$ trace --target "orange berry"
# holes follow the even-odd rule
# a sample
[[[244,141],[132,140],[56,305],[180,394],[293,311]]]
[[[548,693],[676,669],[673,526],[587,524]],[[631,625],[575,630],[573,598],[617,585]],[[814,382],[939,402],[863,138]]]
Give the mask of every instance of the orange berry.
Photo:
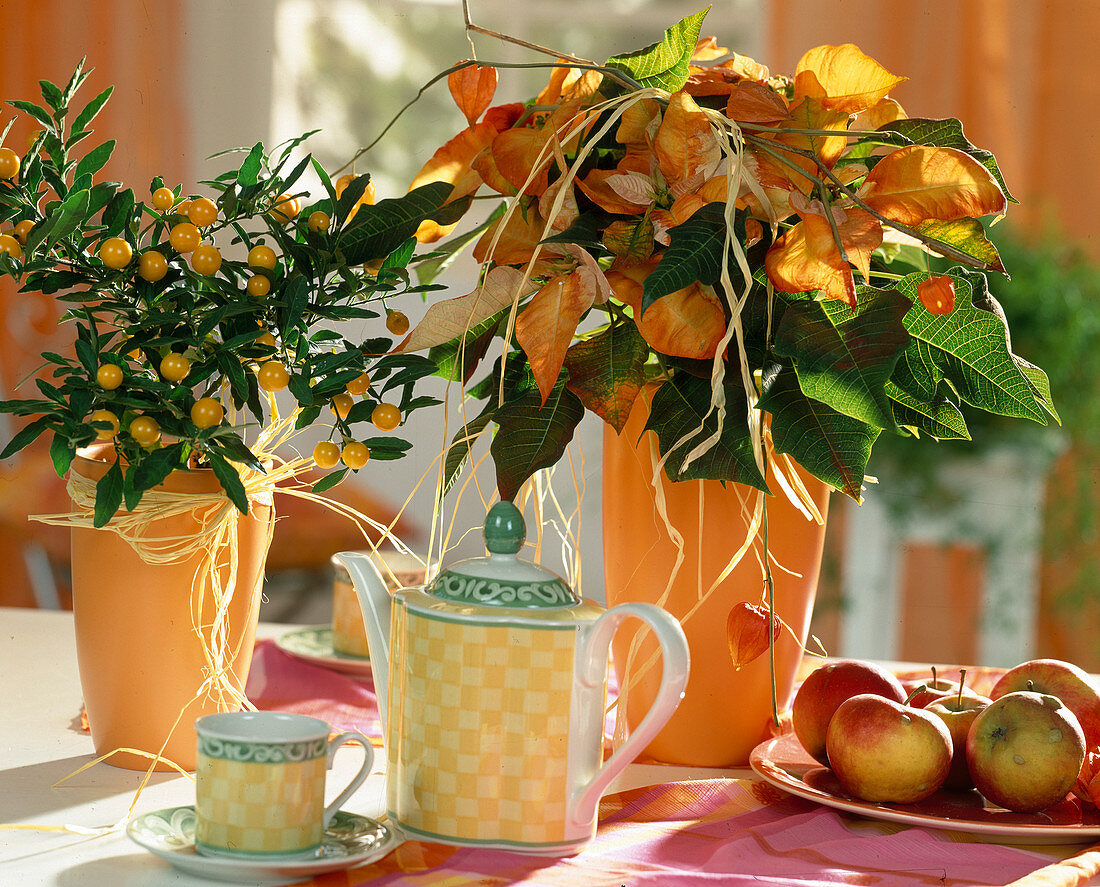
[[[5,253],[13,259],[19,259],[22,255],[22,248],[18,240],[13,236],[6,234],[0,234],[0,253]]]
[[[208,227],[216,222],[218,215],[217,205],[207,197],[200,197],[192,200],[187,210],[187,216],[191,223],[199,227]]]
[[[403,312],[395,310],[387,310],[386,319],[386,325],[388,330],[395,335],[403,335],[408,332],[410,324],[408,318]]]
[[[0,147],[0,179],[12,179],[18,174],[21,163],[19,156],[12,149],[5,147]]]
[[[331,219],[329,215],[322,211],[314,211],[308,218],[307,224],[309,231],[316,233],[327,231],[331,223]]]
[[[171,208],[176,197],[168,187],[160,187],[153,192],[151,200],[154,207],[159,210],[165,211]]]
[[[329,469],[334,467],[339,463],[341,456],[341,452],[340,448],[336,443],[329,441],[323,441],[316,444],[313,451],[313,460],[317,466],[323,469]]]
[[[156,250],[147,250],[139,255],[138,270],[139,276],[148,282],[156,282],[164,278],[168,269],[168,263],[163,254]]]
[[[200,233],[195,225],[189,222],[181,222],[172,227],[169,236],[169,241],[173,249],[181,253],[187,253],[193,251],[200,243]]]
[[[272,349],[276,349],[276,341],[273,335],[269,332],[265,332],[256,339],[256,343],[260,345],[266,346]]]
[[[220,269],[222,261],[220,251],[211,244],[202,243],[195,247],[190,260],[190,264],[195,272],[207,276],[212,276]]]
[[[156,420],[147,416],[139,416],[131,421],[129,428],[130,435],[140,446],[149,447],[156,443],[161,438],[161,429]]]
[[[280,194],[275,199],[272,209],[272,217],[276,222],[284,224],[289,222],[296,218],[300,209],[298,200],[286,194]]]
[[[369,374],[364,373],[347,383],[346,390],[349,395],[360,396],[364,394],[369,390],[370,380]]]
[[[343,393],[335,395],[332,399],[331,403],[331,407],[334,413],[342,419],[346,418],[354,404],[354,400],[350,394]]]
[[[28,236],[34,225],[34,221],[27,219],[23,219],[14,226],[14,235],[21,244],[25,244]]]
[[[277,257],[275,252],[271,247],[260,244],[251,248],[248,254],[248,265],[252,267],[270,270],[274,269],[277,261]]]
[[[99,251],[100,258],[107,267],[117,270],[127,267],[133,256],[133,249],[125,239],[117,237],[105,239],[101,245]]]
[[[344,446],[342,453],[342,460],[347,467],[353,470],[357,470],[361,468],[366,464],[370,457],[370,453],[368,448],[365,444],[358,442],[351,442]]]
[[[159,367],[160,375],[166,380],[172,382],[178,382],[184,379],[187,375],[190,369],[190,362],[187,358],[180,354],[173,352],[165,356],[160,363]]]
[[[371,422],[380,430],[385,431],[389,431],[394,429],[400,424],[401,416],[400,410],[396,406],[386,403],[381,403],[376,406],[372,412]]]
[[[260,368],[258,374],[258,383],[265,391],[276,392],[286,388],[289,383],[289,373],[282,363],[276,360],[271,360],[264,363]]]
[[[350,183],[356,178],[355,174],[348,173],[340,176],[336,181],[334,185],[334,189],[338,199]]]

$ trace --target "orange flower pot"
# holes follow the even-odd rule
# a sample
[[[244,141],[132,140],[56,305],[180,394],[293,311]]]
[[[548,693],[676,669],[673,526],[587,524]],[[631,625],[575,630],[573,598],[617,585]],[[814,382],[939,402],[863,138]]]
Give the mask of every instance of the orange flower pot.
[[[162,755],[187,770],[196,768],[195,718],[225,709],[225,704],[208,694],[195,698],[208,673],[202,642],[193,627],[198,609],[191,590],[202,556],[196,555],[179,563],[149,564],[124,540],[109,530],[74,526],[71,533],[73,603],[79,670],[92,739],[98,756],[125,747]],[[252,656],[263,572],[274,512],[270,501],[250,503],[250,515],[237,517],[238,547],[237,575],[228,616],[231,682],[243,691]],[[157,490],[209,494],[221,490],[212,470],[174,471]],[[162,538],[194,534],[200,526],[194,513],[153,520],[147,537]],[[110,464],[104,457],[111,448],[98,447],[74,458],[72,470],[94,481],[103,476]],[[139,755],[119,752],[106,761],[121,768],[146,770],[151,761]],[[208,637],[216,606],[208,589],[202,602],[202,632]],[[223,583],[228,581],[228,557],[220,557],[218,566]],[[157,769],[172,769],[159,763]]]
[[[750,549],[727,578],[700,604],[701,599],[749,533],[749,521],[741,502],[751,503],[754,491],[739,485],[708,481],[670,482],[661,474],[668,519],[683,537],[685,558],[663,606],[681,621],[691,653],[690,675],[683,702],[645,753],[660,762],[715,767],[745,765],[753,748],[768,735],[772,725],[771,680],[768,652],[735,671],[725,629],[730,609],[739,601],[764,602],[764,584],[758,555]],[[648,413],[639,401],[621,435],[606,426],[603,450],[603,522],[605,581],[608,607],[628,601],[660,603],[678,553],[658,511],[649,450],[652,431],[640,438]],[[780,493],[768,498],[769,546],[772,556],[776,611],[804,644],[808,633],[826,528],[808,520]],[[631,729],[644,716],[655,696],[661,673],[660,667],[641,668],[657,649],[651,633],[623,627],[612,644],[616,674],[622,687],[632,638],[639,638],[633,658],[635,677],[627,690],[625,716]],[[789,704],[803,650],[785,630],[776,645],[776,686],[780,711]],[[801,477],[824,518],[828,503],[828,486],[802,472]]]

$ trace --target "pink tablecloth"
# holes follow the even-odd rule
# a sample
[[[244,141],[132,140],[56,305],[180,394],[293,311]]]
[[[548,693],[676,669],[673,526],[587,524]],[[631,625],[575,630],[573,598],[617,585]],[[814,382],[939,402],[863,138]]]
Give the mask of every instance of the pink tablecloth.
[[[969,887],[1011,884],[1024,877],[1029,887],[1067,887],[1086,883],[1100,868],[1100,853],[1092,851],[1062,863],[1067,848],[1032,849],[975,842],[960,833],[898,826],[849,816],[794,797],[753,779],[709,779],[677,782],[609,795],[601,803],[597,837],[579,856],[553,859],[408,841],[377,863],[315,879],[314,887],[364,887],[368,885],[564,885],[589,887],[715,885],[864,885]],[[360,680],[296,660],[269,642],[258,643],[248,687],[249,695],[259,708],[300,712],[324,718],[338,729],[358,729],[380,742],[376,703],[370,679]]]

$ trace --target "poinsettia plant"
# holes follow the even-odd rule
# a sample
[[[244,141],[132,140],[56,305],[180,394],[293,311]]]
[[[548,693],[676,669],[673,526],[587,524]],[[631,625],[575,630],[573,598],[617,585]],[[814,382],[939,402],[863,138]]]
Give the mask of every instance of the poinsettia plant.
[[[116,182],[96,180],[115,147],[113,139],[86,149],[94,118],[110,96],[110,88],[80,107],[73,102],[87,74],[80,66],[64,88],[42,80],[42,103],[9,102],[38,128],[25,154],[0,146],[0,257],[0,272],[17,280],[23,290],[52,294],[70,306],[61,319],[73,332],[73,347],[43,354],[46,369],[33,379],[37,396],[0,402],[0,411],[27,419],[0,452],[5,459],[48,433],[54,466],[62,476],[79,448],[104,440],[117,457],[96,488],[94,523],[101,527],[123,506],[130,510],[174,469],[211,467],[231,500],[243,513],[249,508],[240,470],[266,470],[252,447],[277,407],[274,394],[286,388],[295,402],[297,428],[321,422],[331,430],[312,452],[317,466],[335,470],[313,487],[324,490],[371,461],[400,458],[411,445],[393,432],[410,412],[439,402],[414,392],[416,381],[435,371],[435,364],[423,356],[387,354],[409,323],[391,300],[433,287],[414,285],[406,270],[418,224],[430,217],[445,221],[463,208],[461,202],[442,207],[452,187],[433,183],[397,199],[374,202],[370,176],[347,174],[334,181],[310,155],[292,164],[292,152],[310,133],[267,153],[262,143],[241,151],[244,159],[193,194],[154,178],[145,198]],[[300,181],[311,168],[324,187],[320,198],[310,199]]]
[[[791,76],[773,76],[766,67],[699,37],[702,12],[671,27],[658,44],[596,64],[558,60],[544,89],[529,102],[492,105],[498,74],[491,65],[466,62],[449,73],[450,87],[469,125],[438,149],[412,184],[453,184],[452,200],[494,191],[506,198],[503,208],[471,232],[427,222],[417,234],[426,243],[451,235],[425,262],[431,272],[471,241],[482,272],[475,292],[433,304],[397,351],[424,350],[485,405],[454,438],[446,464],[449,479],[460,469],[475,436],[495,426],[492,451],[501,496],[510,499],[533,472],[557,462],[587,410],[620,431],[646,385],[654,386],[649,419],[670,479],[718,478],[767,490],[765,451],[785,453],[830,486],[859,500],[871,446],[881,433],[968,439],[964,406],[1044,423],[1057,416],[1044,372],[1012,352],[1005,315],[987,289],[986,274],[1005,272],[985,229],[1014,203],[992,154],[969,143],[958,120],[910,118],[889,93],[903,81],[850,44],[810,49]],[[947,271],[928,271],[929,253],[955,262]],[[499,358],[487,373],[478,366],[495,352]]]

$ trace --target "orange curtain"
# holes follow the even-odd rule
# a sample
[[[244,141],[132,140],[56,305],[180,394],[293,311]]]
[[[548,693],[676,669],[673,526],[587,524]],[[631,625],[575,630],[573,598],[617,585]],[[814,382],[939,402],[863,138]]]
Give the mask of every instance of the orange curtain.
[[[64,86],[82,56],[93,71],[77,98],[87,102],[110,84],[116,87],[111,99],[94,123],[95,132],[84,144],[89,148],[113,137],[117,142],[113,157],[101,175],[133,188],[139,199],[148,195],[148,183],[159,173],[168,183],[189,182],[193,167],[189,154],[187,94],[187,4],[125,0],[21,0],[0,3],[5,49],[0,55],[0,100],[23,99],[41,104],[40,78]],[[26,522],[28,513],[65,509],[67,501],[62,484],[52,472],[45,446],[37,446],[0,465],[0,562],[7,565],[0,589],[0,605],[32,605],[31,582],[23,566],[27,542],[40,543],[53,557],[68,560],[68,534]],[[54,298],[18,292],[8,279],[0,281],[0,397],[11,397],[16,384],[37,370],[43,349],[69,350],[72,336],[56,323],[61,310]],[[5,143],[22,155],[35,127],[21,119],[7,136]],[[0,127],[16,112],[4,105]],[[15,424],[0,427],[10,433]]]
[[[1021,204],[1008,211],[1014,227],[1036,235],[1050,229],[1064,231],[1095,259],[1100,258],[1100,179],[1092,169],[1092,147],[1100,138],[1100,82],[1094,35],[1100,32],[1100,5],[1093,0],[767,0],[768,25],[764,58],[774,72],[791,73],[803,51],[819,44],[853,42],[892,72],[911,78],[893,93],[911,116],[959,117],[971,142],[995,152],[1009,187]],[[1069,659],[1091,670],[1100,669],[1100,602],[1095,593],[1095,570],[1100,552],[1094,515],[1100,504],[1095,482],[1097,455],[1071,451],[1048,476],[1039,618],[1036,628],[1037,654]],[[974,589],[958,589],[959,596],[969,599]]]

